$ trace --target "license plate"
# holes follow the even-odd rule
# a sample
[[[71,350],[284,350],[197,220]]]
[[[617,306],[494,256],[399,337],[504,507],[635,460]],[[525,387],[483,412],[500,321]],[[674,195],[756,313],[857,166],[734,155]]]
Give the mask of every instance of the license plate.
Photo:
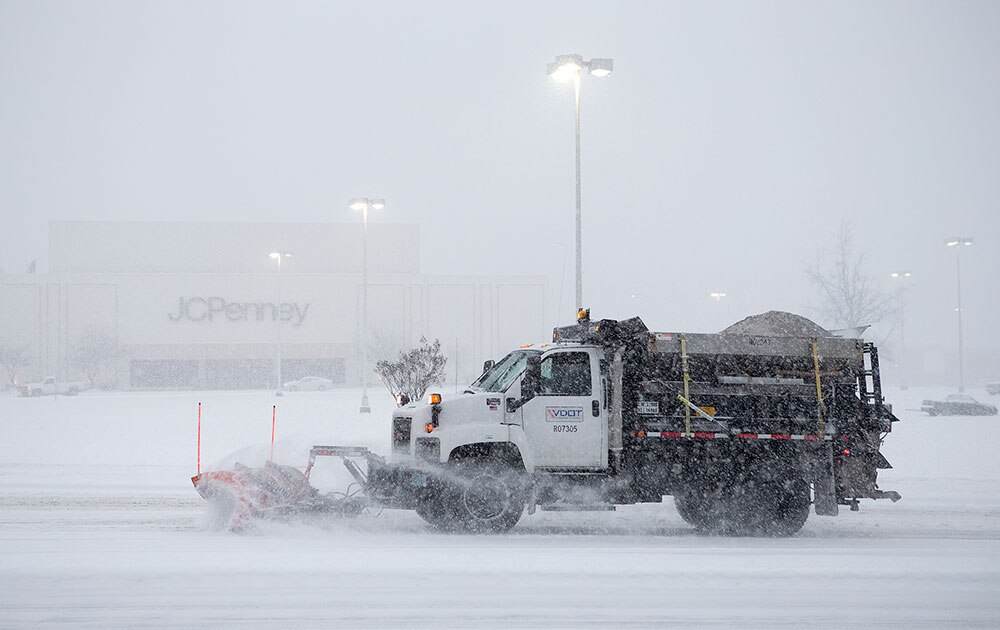
[[[654,400],[655,401],[639,401],[637,405],[637,412],[642,415],[655,415],[659,414],[659,402]]]

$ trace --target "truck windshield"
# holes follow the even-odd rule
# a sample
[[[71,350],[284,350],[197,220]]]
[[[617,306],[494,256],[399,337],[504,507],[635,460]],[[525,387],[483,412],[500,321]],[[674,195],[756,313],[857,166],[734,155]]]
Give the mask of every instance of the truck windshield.
[[[536,350],[519,350],[509,354],[476,380],[471,386],[488,392],[501,392],[507,389],[511,382],[520,374],[524,367],[528,356],[534,354],[541,354]]]

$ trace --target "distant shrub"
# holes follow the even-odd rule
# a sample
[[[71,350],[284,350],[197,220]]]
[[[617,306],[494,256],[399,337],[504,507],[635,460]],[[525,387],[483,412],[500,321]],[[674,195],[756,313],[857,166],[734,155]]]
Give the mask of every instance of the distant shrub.
[[[376,373],[393,396],[404,394],[411,400],[421,399],[431,385],[443,382],[444,370],[447,360],[441,353],[439,339],[430,344],[425,337],[421,337],[419,346],[407,352],[400,352],[396,361],[382,360],[376,364]]]

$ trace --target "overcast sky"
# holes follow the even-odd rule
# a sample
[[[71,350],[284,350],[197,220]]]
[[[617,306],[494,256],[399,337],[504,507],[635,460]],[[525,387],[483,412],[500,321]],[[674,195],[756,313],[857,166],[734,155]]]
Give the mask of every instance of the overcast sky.
[[[888,272],[903,268],[913,273],[907,334],[914,344],[954,343],[955,255],[943,242],[952,234],[976,238],[962,257],[967,346],[997,348],[1000,217],[1000,2],[501,2],[57,2],[0,0],[0,268],[19,273],[35,258],[45,270],[49,220],[358,221],[345,204],[355,195],[385,196],[389,205],[371,220],[411,223],[419,227],[424,273],[541,274],[549,277],[552,310],[573,311],[573,90],[546,77],[545,64],[563,52],[615,59],[610,79],[584,79],[582,104],[585,301],[597,316],[641,315],[657,329],[716,330],[745,315],[774,308],[803,312],[815,301],[802,271],[846,219],[852,221],[871,273],[889,285]]]

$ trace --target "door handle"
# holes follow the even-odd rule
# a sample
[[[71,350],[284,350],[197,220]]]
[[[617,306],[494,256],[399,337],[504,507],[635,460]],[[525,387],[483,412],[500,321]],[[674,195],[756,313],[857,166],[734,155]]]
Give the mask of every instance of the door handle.
[[[597,418],[600,414],[600,404],[598,400],[593,400],[592,403],[592,415]]]

